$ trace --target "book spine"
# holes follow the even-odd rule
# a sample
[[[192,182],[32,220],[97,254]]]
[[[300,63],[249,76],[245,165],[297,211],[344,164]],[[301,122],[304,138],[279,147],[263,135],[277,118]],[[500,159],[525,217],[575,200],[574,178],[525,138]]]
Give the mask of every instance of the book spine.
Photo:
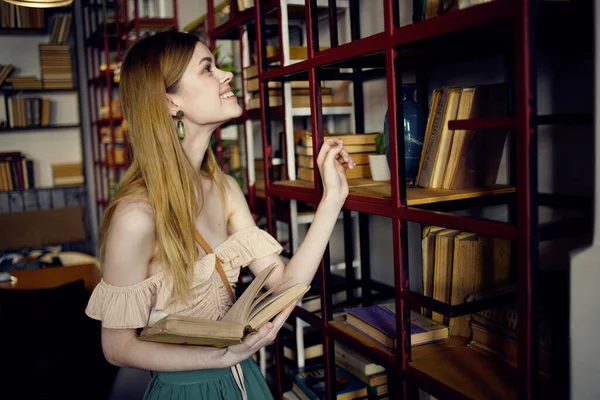
[[[437,152],[439,145],[442,128],[442,124],[444,117],[450,91],[450,88],[444,88],[441,94],[441,97],[433,115],[432,127],[425,151],[423,153],[423,160],[418,185],[425,188],[429,187],[431,183]]]

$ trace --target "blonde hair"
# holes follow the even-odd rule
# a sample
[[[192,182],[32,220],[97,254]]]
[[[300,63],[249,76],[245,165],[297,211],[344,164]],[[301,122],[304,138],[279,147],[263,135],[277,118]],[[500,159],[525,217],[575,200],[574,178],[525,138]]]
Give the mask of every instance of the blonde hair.
[[[183,150],[177,135],[174,122],[168,108],[167,93],[177,93],[179,81],[191,59],[199,39],[194,35],[168,30],[140,40],[129,49],[122,64],[120,87],[120,92],[124,116],[128,124],[128,138],[133,155],[133,161],[124,175],[106,209],[101,222],[100,257],[104,259],[108,229],[116,207],[125,200],[147,200],[154,212],[157,256],[163,266],[164,275],[171,281],[174,295],[182,297],[189,293],[189,285],[194,263],[199,255],[194,239],[195,221],[202,208],[197,201],[197,187],[202,197],[202,186],[199,179],[199,172],[194,170]],[[216,183],[225,199],[224,176],[209,145],[200,169]]]

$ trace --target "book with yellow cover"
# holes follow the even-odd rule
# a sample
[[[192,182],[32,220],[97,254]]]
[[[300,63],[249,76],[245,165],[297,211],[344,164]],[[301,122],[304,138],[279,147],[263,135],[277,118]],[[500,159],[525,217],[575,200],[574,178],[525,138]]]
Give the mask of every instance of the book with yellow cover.
[[[284,280],[272,288],[261,293],[266,281],[274,270],[276,264],[272,264],[255,277],[253,281],[220,321],[175,315],[169,315],[158,321],[154,326],[143,329],[139,336],[140,340],[169,343],[219,347],[224,347],[240,343],[248,335],[254,333],[288,306],[300,299],[309,290],[310,286],[298,283],[287,287],[288,279]]]

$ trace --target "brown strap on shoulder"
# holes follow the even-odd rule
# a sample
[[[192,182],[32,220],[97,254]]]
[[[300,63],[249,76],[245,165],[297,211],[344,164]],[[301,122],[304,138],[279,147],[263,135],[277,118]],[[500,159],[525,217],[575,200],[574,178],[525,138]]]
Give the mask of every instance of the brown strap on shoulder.
[[[232,302],[235,302],[235,297],[233,291],[219,259],[218,257],[215,257],[216,261],[216,268],[231,298]],[[195,231],[195,239],[207,254],[213,253],[213,252],[210,246],[196,229]]]

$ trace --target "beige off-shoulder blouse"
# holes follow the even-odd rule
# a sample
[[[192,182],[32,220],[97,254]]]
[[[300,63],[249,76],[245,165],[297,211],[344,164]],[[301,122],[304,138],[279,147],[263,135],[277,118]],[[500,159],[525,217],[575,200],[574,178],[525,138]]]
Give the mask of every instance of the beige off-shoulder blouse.
[[[282,251],[281,245],[268,233],[255,226],[240,230],[231,235],[221,244],[213,249],[213,253],[202,256],[195,262],[193,277],[190,287],[190,295],[184,299],[175,299],[172,295],[172,287],[166,281],[162,271],[132,286],[112,286],[102,280],[94,290],[86,308],[86,313],[89,317],[102,321],[102,326],[109,328],[139,328],[150,326],[167,314],[173,314],[217,320],[221,319],[233,303],[215,267],[216,257],[221,261],[223,268],[231,285],[235,287],[242,267],[246,266],[254,260]]]

